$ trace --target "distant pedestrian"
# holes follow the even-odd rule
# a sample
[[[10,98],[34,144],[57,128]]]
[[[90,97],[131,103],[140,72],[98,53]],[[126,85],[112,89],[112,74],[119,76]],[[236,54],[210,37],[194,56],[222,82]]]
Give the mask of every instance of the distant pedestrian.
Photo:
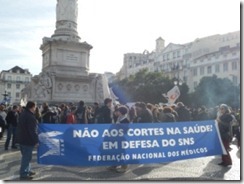
[[[114,123],[119,124],[126,124],[130,123],[130,122],[128,118],[128,111],[127,107],[123,106],[119,106],[116,108],[116,112],[118,117],[117,116],[117,121]],[[108,167],[109,170],[118,172],[119,173],[125,173],[127,171],[128,165],[124,164],[122,165],[115,165]],[[122,154],[127,154],[125,153],[119,153]]]
[[[129,109],[128,116],[128,117],[131,123],[134,122],[135,122],[137,116],[136,111],[134,106],[133,106]]]
[[[41,123],[41,118],[42,120],[41,115],[40,108],[38,107],[36,107],[35,116],[38,121],[38,123]]]
[[[174,111],[170,108],[172,107],[164,107],[162,113],[161,111],[160,122],[175,122],[176,120],[174,114],[172,112]]]
[[[209,120],[210,119],[208,115],[207,108],[204,106],[203,106],[199,108],[197,118],[198,121]]]
[[[20,172],[19,172],[21,181],[22,180],[31,180],[33,179],[32,175],[36,175],[34,174],[36,173],[31,170],[31,165],[30,163],[32,159],[32,154],[34,147],[38,145],[38,138],[37,125],[38,123],[35,117],[34,112],[35,114],[36,104],[33,102],[29,101],[26,106],[26,109],[20,114],[19,123],[17,127],[16,142],[20,144],[20,149],[22,157],[21,156],[21,161]]]
[[[43,103],[42,107],[43,109],[42,113],[41,111],[41,115],[42,121],[40,122],[49,124],[53,124],[56,123],[52,121],[52,116],[56,115],[56,113],[51,111],[49,107],[48,103]]]
[[[108,98],[107,97],[104,101],[104,107],[103,105],[99,111],[98,122],[97,122],[98,124],[107,123],[111,123],[113,122],[112,117],[112,99]]]
[[[78,107],[75,113],[75,114],[77,121],[78,124],[88,124],[87,113],[87,107],[85,105],[84,101],[81,100],[79,103]]]
[[[5,131],[6,125],[6,117],[7,115],[4,109],[6,108],[2,105],[0,105],[0,138],[1,140]]]
[[[59,123],[64,124],[66,123],[68,112],[68,106],[65,104],[61,104],[60,107],[59,119]]]
[[[95,102],[93,107],[93,111],[94,123],[97,123],[100,110],[99,104],[96,102]]]
[[[67,116],[66,124],[67,123],[68,124],[73,124],[77,123],[76,118],[74,114],[76,110],[76,108],[75,107],[71,107],[71,108],[68,113]]]
[[[151,111],[147,108],[145,103],[143,102],[137,102],[135,105],[137,117],[136,120],[137,123],[152,123],[153,121],[153,116]]]
[[[178,102],[177,104],[177,108],[175,109],[178,114],[178,121],[189,121],[191,120],[191,116],[190,112],[182,102]]]
[[[16,142],[16,130],[18,123],[19,116],[18,111],[18,107],[19,106],[15,105],[12,107],[12,111],[11,109],[7,114],[6,118],[8,131],[7,132],[7,138],[5,144],[5,150],[8,150],[9,145],[11,138],[12,140],[12,146],[11,144],[12,149],[17,149]]]

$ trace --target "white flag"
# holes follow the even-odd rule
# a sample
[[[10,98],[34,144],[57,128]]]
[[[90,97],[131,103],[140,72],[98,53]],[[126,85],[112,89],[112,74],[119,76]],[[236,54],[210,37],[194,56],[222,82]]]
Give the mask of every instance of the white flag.
[[[27,103],[27,95],[25,95],[23,99],[22,97],[20,101],[20,106],[25,107]]]
[[[178,99],[180,95],[180,91],[178,87],[179,86],[174,86],[172,89],[167,92],[167,96],[166,94],[163,94],[164,97],[168,99],[168,103],[170,104],[174,104],[177,99]]]

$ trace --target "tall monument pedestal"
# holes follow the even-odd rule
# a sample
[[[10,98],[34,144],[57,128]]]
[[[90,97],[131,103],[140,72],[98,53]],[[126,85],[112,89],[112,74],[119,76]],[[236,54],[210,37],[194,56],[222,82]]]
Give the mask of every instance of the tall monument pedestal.
[[[44,38],[43,43],[40,48],[42,51],[43,63],[42,70],[44,71],[51,72],[55,72],[59,74],[73,76],[87,76],[89,71],[89,60],[90,50],[93,47],[85,42],[83,42],[83,43],[71,41],[58,40],[51,38]]]
[[[43,42],[40,48],[42,51],[42,71],[38,76],[34,76],[29,86],[23,90],[22,96],[27,95],[28,100],[32,100],[39,103],[46,102],[53,103],[78,102],[82,100],[88,103],[95,103],[93,102],[103,103],[104,98],[110,97],[110,94],[107,81],[104,75],[98,74],[89,74],[89,57],[92,46],[85,42],[81,42],[77,32],[77,21],[78,9],[77,0],[58,0],[56,12],[57,16],[56,27],[55,33],[50,38],[46,37],[43,38]]]

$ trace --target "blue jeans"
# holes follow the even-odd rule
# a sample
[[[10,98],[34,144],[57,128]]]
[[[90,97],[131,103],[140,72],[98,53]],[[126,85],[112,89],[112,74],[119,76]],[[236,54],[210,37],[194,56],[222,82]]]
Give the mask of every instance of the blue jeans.
[[[12,137],[12,147],[15,147],[15,139],[16,131],[16,127],[13,127],[11,124],[8,128],[7,134],[7,138],[5,144],[5,148],[8,148],[9,146],[9,144]]]
[[[35,146],[32,146],[20,145],[20,149],[22,157],[21,160],[20,175],[20,177],[24,177],[29,175],[29,173],[31,170],[31,165],[30,163],[32,158],[32,154],[34,147]]]

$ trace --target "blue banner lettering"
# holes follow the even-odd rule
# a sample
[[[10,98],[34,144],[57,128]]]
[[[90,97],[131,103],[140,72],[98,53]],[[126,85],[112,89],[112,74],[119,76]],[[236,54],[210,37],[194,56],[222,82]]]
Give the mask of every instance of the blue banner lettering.
[[[160,163],[169,162],[180,160],[217,155],[224,153],[216,121],[202,121],[200,122],[161,123],[126,124],[93,124],[85,125],[77,124],[73,125],[69,124],[39,124],[39,131],[38,163],[52,165],[77,166],[107,166],[112,165],[135,164]]]

